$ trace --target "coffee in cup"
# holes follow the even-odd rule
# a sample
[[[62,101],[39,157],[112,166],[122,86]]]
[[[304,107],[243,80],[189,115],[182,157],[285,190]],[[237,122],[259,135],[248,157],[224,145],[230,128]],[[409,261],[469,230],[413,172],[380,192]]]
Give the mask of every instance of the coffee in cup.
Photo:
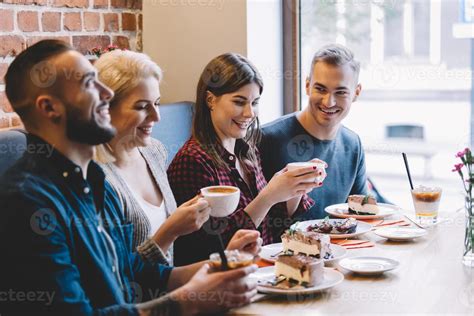
[[[240,192],[239,188],[232,186],[210,186],[201,189],[201,195],[206,199],[209,204],[211,211],[210,215],[214,217],[225,217],[233,213],[237,207],[240,199]]]

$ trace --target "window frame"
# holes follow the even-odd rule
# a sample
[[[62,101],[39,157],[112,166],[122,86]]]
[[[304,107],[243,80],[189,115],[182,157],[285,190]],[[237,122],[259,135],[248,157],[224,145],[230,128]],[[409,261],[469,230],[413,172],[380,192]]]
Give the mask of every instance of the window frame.
[[[301,98],[300,92],[301,90],[301,71],[300,48],[301,43],[300,34],[300,30],[301,26],[300,21],[300,12],[301,4],[300,0],[282,0],[283,37],[283,102],[283,115],[288,114],[300,110]]]

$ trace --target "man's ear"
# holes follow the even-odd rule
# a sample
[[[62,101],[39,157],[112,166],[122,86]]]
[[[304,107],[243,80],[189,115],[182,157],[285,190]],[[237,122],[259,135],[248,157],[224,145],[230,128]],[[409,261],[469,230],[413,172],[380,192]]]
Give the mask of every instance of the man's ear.
[[[358,84],[357,85],[355,91],[355,92],[352,102],[355,102],[359,96],[361,92],[362,87],[360,83]]]
[[[58,102],[52,97],[48,95],[41,95],[37,97],[36,101],[35,106],[40,114],[46,117],[51,119],[56,120],[61,117],[62,113],[62,108]]]
[[[309,97],[310,95],[311,90],[310,83],[310,78],[308,77],[306,77],[305,87],[307,96]]]

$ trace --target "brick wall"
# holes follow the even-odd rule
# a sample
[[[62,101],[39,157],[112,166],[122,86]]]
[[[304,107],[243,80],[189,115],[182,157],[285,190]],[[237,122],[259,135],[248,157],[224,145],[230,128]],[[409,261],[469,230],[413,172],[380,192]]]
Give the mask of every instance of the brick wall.
[[[19,52],[38,41],[47,38],[54,38],[64,40],[86,55],[88,50],[96,46],[106,46],[110,44],[115,44],[122,48],[142,51],[142,0],[0,0],[0,129],[22,126],[18,116],[13,112],[4,92],[4,76],[9,64]]]

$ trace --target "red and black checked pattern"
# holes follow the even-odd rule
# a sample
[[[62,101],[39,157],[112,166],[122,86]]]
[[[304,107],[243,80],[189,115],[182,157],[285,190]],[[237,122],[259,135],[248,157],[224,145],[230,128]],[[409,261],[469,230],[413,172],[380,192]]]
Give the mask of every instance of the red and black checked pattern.
[[[244,209],[258,194],[267,184],[262,172],[260,161],[257,166],[251,166],[251,172],[248,176],[249,185],[243,180],[235,166],[236,156],[230,153],[219,144],[215,145],[216,150],[230,168],[217,168],[205,150],[195,139],[191,138],[184,145],[177,154],[168,169],[169,182],[177,202],[179,205],[194,197],[204,187],[214,185],[227,185],[239,187],[241,194],[238,209],[226,219],[212,218],[198,231],[186,236],[180,237],[175,244],[175,264],[186,264],[208,258],[209,253],[217,250],[216,238],[215,233],[220,232],[226,244],[238,229],[258,229],[261,233],[264,244],[279,242],[281,233],[292,224],[293,220],[288,215],[285,203],[278,203],[272,207],[258,228],[255,225]],[[309,209],[315,203],[305,195],[293,217],[297,216]],[[248,150],[247,145],[241,140],[237,140],[236,150]],[[188,258],[182,261],[183,256]]]

